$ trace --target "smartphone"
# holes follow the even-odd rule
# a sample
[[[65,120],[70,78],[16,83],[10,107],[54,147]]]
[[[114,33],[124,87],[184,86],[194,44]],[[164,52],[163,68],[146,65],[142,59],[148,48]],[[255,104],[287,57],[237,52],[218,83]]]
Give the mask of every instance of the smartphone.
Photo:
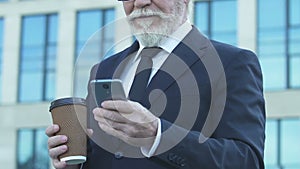
[[[97,80],[92,80],[90,83],[93,95],[98,107],[100,107],[101,103],[106,100],[124,100],[128,99],[126,97],[122,83],[122,81],[118,79],[95,79]]]

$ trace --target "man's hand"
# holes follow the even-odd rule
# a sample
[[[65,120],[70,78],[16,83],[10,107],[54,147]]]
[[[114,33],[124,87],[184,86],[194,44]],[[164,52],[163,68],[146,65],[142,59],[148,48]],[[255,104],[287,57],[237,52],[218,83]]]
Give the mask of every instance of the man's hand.
[[[138,103],[138,102],[117,100],[118,101],[105,101],[101,104],[102,108],[95,108],[93,111],[95,120],[97,121],[101,129],[107,133],[116,137],[122,140],[131,145],[141,147],[147,147],[152,146],[157,132],[158,124],[159,119],[155,116],[148,110]]]
[[[52,160],[53,166],[57,169],[61,169],[66,167],[66,162],[58,160],[58,156],[66,152],[68,148],[65,144],[67,141],[67,136],[63,135],[55,135],[59,130],[59,126],[54,124],[55,125],[52,125],[48,126],[45,132],[48,137],[48,147],[49,155]]]
[[[58,157],[59,156],[64,153],[68,150],[68,148],[66,144],[68,140],[67,136],[63,135],[56,135],[56,134],[60,129],[58,125],[54,124],[49,126],[48,126],[45,132],[45,134],[49,137],[48,140],[48,147],[49,155],[52,161],[53,165],[56,169],[79,169],[79,165],[75,165],[67,166],[66,162],[62,161],[59,160]],[[87,135],[90,136],[93,134],[93,130],[91,129],[87,129]]]

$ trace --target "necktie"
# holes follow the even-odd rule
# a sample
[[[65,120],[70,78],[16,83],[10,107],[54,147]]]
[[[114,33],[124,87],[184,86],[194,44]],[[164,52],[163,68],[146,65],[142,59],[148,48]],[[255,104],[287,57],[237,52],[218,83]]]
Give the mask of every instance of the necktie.
[[[135,101],[141,101],[142,97],[145,92],[146,86],[147,88],[149,78],[151,74],[153,64],[152,60],[152,56],[153,57],[159,53],[162,49],[157,47],[153,47],[149,48],[145,48],[141,51],[140,55],[141,59],[138,65],[135,75],[133,83],[130,90],[129,95],[130,100]]]

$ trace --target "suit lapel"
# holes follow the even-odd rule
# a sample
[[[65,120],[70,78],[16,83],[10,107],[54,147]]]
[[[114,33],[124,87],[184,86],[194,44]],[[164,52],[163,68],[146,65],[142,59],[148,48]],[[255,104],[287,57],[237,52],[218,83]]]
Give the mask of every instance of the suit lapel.
[[[197,29],[198,28],[193,27],[192,29],[184,39],[179,44],[168,57],[164,63],[161,68],[156,74],[151,81],[146,91],[146,95],[154,89],[159,89],[165,91],[171,85],[179,78],[188,70],[198,61],[204,56],[205,52],[204,52],[208,45],[209,40],[202,35]],[[153,97],[154,99],[160,96],[160,94]]]
[[[116,78],[120,78],[121,74],[122,74],[124,69],[128,62],[131,57],[130,56],[137,51],[138,51],[139,47],[139,44],[136,40],[131,47],[127,51],[123,52],[122,56],[118,58],[118,59],[115,64],[114,68],[115,72],[114,70],[114,75],[111,77]]]
[[[98,72],[97,75],[98,75],[97,78],[100,79],[106,78],[119,79],[124,70],[125,67],[131,57],[130,56],[139,50],[139,44],[136,40],[131,46],[122,52],[121,51],[120,56],[115,57],[115,59],[110,60],[110,58],[108,58],[109,62],[112,62],[112,64],[106,64],[105,62],[106,60],[103,61],[103,66],[99,66]],[[109,65],[109,67],[104,66],[106,65]],[[114,57],[113,55],[112,57]]]

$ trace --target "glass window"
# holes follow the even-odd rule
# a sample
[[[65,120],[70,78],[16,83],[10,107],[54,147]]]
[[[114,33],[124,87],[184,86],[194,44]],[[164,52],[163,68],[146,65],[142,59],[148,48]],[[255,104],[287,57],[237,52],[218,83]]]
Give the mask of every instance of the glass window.
[[[3,56],[2,51],[3,53],[3,36],[4,34],[3,33],[4,21],[1,17],[0,19],[0,79],[2,79],[2,68]],[[1,104],[2,92],[2,80],[0,80],[0,102]]]
[[[290,15],[289,22],[289,47],[290,65],[289,69],[290,75],[290,87],[293,88],[299,88],[300,86],[300,46],[300,1],[298,0],[290,0],[289,7],[289,17]]]
[[[115,9],[102,9],[104,10],[99,10],[79,11],[77,14],[77,22],[76,43],[76,47],[75,51],[77,59],[76,65],[74,90],[74,94],[77,96],[84,97],[86,94],[86,89],[90,70],[91,66],[99,62],[100,58],[104,56],[110,56],[113,52],[115,30],[113,22],[115,18]]]
[[[284,119],[268,119],[266,125],[266,131],[265,152],[264,157],[266,169],[300,169],[300,159],[298,158],[298,154],[300,150],[299,141],[300,143],[300,133],[298,132],[300,129],[300,118],[288,118]]]
[[[258,0],[258,53],[261,63],[264,76],[264,87],[268,90],[274,90],[290,88],[300,88],[300,78],[299,74],[300,70],[299,63],[300,65],[300,47],[299,49],[300,41],[300,4],[299,0],[279,0],[275,1],[265,0]],[[276,9],[276,12],[269,10],[270,9]]]
[[[286,8],[284,8],[285,4],[285,0],[278,0],[275,2],[268,0],[258,0],[258,15],[259,13],[258,22],[258,54],[260,58],[262,69],[264,76],[264,84],[267,89],[283,89],[286,85],[286,68],[285,45],[285,28],[286,30],[285,23],[286,23],[285,18]],[[276,12],[269,10],[270,9],[276,9]],[[273,75],[276,74],[276,76]]]
[[[290,11],[289,9],[290,15],[290,24],[294,26],[298,25],[299,27],[300,21],[300,1],[298,0],[289,0],[289,3],[290,7],[289,5]]]
[[[195,2],[194,10],[195,15],[194,16],[195,25],[205,34],[210,38],[225,42],[233,45],[237,45],[237,1],[235,0],[207,0]]]
[[[19,90],[18,100],[21,102],[28,102],[45,101],[50,100],[54,98],[55,90],[55,64],[56,60],[57,40],[57,27],[58,19],[56,14],[49,15],[45,15],[27,16],[23,17],[22,22],[22,32],[20,62]]]
[[[197,27],[201,30],[201,32],[208,36],[211,34],[209,31],[210,26],[209,21],[210,21],[209,3],[207,2],[195,2],[194,9],[194,22]]]
[[[49,159],[47,145],[47,137],[44,133],[45,129],[43,128],[39,128],[41,129],[19,129],[17,133],[17,169],[41,169],[41,168],[45,169],[49,168]]]
[[[277,133],[278,125],[277,120],[267,120],[266,125],[266,131],[265,150],[265,155],[264,153],[265,161],[265,166],[270,169],[272,168],[276,168],[278,155],[278,131]]]
[[[282,120],[281,131],[282,135],[281,136],[281,150],[282,154],[281,156],[283,168],[290,169],[296,169],[300,168],[300,159],[298,155],[300,151],[300,145],[299,147],[300,139],[300,132],[299,134],[300,128],[300,119],[287,119],[283,121]]]

